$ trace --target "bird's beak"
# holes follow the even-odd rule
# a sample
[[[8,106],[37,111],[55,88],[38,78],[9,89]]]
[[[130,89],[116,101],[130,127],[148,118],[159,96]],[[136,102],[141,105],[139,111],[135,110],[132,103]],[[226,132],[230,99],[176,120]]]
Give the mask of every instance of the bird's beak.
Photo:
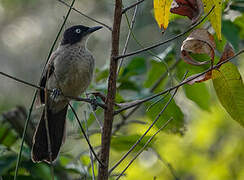
[[[102,28],[102,26],[94,26],[96,27],[92,27],[87,30],[87,34],[89,34],[98,30]]]

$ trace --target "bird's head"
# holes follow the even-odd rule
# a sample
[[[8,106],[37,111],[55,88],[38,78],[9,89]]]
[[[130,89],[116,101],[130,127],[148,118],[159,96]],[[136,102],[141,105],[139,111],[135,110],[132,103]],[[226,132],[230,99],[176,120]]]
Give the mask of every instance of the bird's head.
[[[75,25],[65,30],[64,35],[63,33],[63,38],[61,42],[61,45],[72,45],[80,42],[85,44],[88,36],[93,32],[94,32],[102,28],[102,26],[91,27],[87,27],[82,25]]]

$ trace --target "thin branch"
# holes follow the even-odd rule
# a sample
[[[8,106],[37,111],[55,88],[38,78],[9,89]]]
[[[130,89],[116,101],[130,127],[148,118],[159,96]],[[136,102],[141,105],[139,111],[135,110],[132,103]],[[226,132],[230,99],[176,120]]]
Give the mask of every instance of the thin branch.
[[[143,52],[157,47],[170,42],[177,39],[178,38],[184,35],[192,30],[197,26],[203,22],[209,15],[213,10],[215,7],[214,5],[211,9],[200,21],[193,25],[184,32],[183,32],[179,34],[174,37],[170,38],[167,40],[156,44],[148,47],[146,48],[141,49],[127,54],[118,56],[115,58],[116,60],[130,56],[141,53]]]
[[[164,94],[169,92],[180,87],[197,78],[203,75],[208,72],[218,68],[219,67],[223,64],[224,64],[236,57],[243,53],[244,53],[244,49],[240,51],[233,56],[218,64],[201,73],[200,73],[197,75],[184,81],[173,87],[168,88],[165,90],[156,94],[141,100],[136,100],[136,102],[135,103],[131,103],[131,105],[127,106],[116,111],[113,113],[116,115],[121,112],[125,110],[129,109],[143,103],[153,99]]]
[[[167,126],[173,119],[174,118],[170,118],[160,129],[157,129],[159,130],[148,139],[148,140],[140,150],[133,158],[129,163],[120,174],[116,179],[117,180],[120,178],[129,167],[137,158],[146,148],[148,145],[159,132],[166,127],[167,127]]]
[[[95,180],[95,176],[94,165],[93,160],[94,162],[93,157],[93,155],[90,149],[89,148],[90,161],[91,161],[92,175],[92,179]],[[88,140],[89,140],[88,126],[87,123],[86,111],[84,111],[85,122],[86,132]]]
[[[172,165],[161,157],[160,154],[159,155],[156,151],[158,159],[166,166],[166,169],[167,167],[174,178],[176,180],[180,180],[180,178],[178,178],[176,173],[175,170]]]
[[[178,88],[177,87],[173,94],[170,98],[169,100],[161,111],[156,118],[149,127],[144,133],[136,142],[129,150],[124,156],[123,154],[123,156],[109,171],[110,174],[125,158],[132,152],[132,151],[141,141],[145,136],[151,129],[157,121],[161,116],[162,114],[168,106],[173,99],[175,95],[177,92]]]
[[[122,13],[124,13],[130,9],[140,4],[146,0],[141,0],[139,1],[135,2],[137,3],[132,4],[129,6],[123,9]]]
[[[151,92],[153,92],[160,84],[166,77],[168,73],[169,72],[165,72],[165,73],[161,75],[151,88],[150,91]],[[180,59],[179,59],[175,61],[173,65],[169,67],[169,71],[171,71],[177,66],[180,61]]]
[[[69,106],[74,114],[79,125],[83,135],[84,136],[91,151],[96,159],[99,163],[100,165],[104,167],[104,165],[97,156],[91,144],[90,143],[90,142],[86,134],[84,129],[83,128],[78,116],[76,112],[70,103],[68,103]]]
[[[21,158],[23,146],[25,136],[26,132],[26,130],[28,126],[30,119],[33,108],[37,95],[38,91],[36,90],[34,94],[30,108],[30,110],[27,117],[24,129],[22,138],[21,145],[17,160],[16,167],[15,171],[14,180],[17,180],[19,165]],[[67,13],[64,20],[62,25],[59,30],[53,43],[49,51],[48,56],[46,60],[45,65],[42,71],[42,75],[44,74],[44,70],[47,63],[52,53],[58,39],[70,14],[72,8],[75,2],[75,0],[73,0]]]
[[[123,51],[122,50],[122,55],[125,55],[126,52],[129,44],[129,42],[132,32],[135,22],[136,16],[137,15],[138,5],[136,5],[134,11],[133,16],[131,22],[129,26],[129,30],[126,40]],[[119,74],[120,70],[124,60],[124,58],[122,58],[119,64],[118,70],[117,74]]]
[[[27,118],[25,122],[24,131],[23,131],[21,144],[18,156],[15,170],[14,180],[17,180],[18,175],[18,171],[21,158],[23,148],[24,142],[25,137],[28,125],[29,124],[32,110],[33,110],[34,104],[35,101],[33,100],[30,106],[29,112]],[[35,94],[34,94],[34,97],[37,95]],[[34,98],[32,98],[34,99],[36,98]]]
[[[80,101],[90,103],[88,104],[92,104],[96,103],[94,104],[97,105],[104,109],[106,109],[106,106],[104,104],[97,102],[93,102],[95,101],[93,100],[88,98],[76,97],[66,95],[60,94],[63,96],[69,99],[70,100]],[[22,83],[31,87],[33,87],[40,90],[46,90],[44,89],[46,88],[42,87],[36,85],[20,79],[10,75],[3,72],[0,72],[0,74],[4,76],[14,80],[18,82]],[[48,89],[46,89],[48,92],[52,92],[52,90]]]
[[[75,8],[72,7],[72,11],[73,10],[83,16],[90,20],[95,22],[105,27],[109,30],[112,31],[112,28],[104,23],[93,18],[83,13]],[[71,6],[62,0],[57,0],[62,3],[68,7],[69,7]]]

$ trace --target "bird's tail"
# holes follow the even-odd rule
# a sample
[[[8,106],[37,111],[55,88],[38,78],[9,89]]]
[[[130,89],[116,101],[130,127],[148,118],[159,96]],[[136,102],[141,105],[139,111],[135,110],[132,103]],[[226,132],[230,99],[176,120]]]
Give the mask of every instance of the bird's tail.
[[[32,155],[31,154],[33,163],[34,162],[38,162],[45,161],[49,163],[54,161],[57,157],[64,138],[65,132],[65,122],[67,110],[68,106],[65,106],[65,108],[57,113],[53,113],[51,110],[47,110],[47,115],[48,125],[50,140],[51,150],[51,154],[48,149],[48,144],[47,133],[45,123],[45,110],[44,110],[40,121],[36,130],[33,138]],[[50,157],[50,153],[51,155],[51,160]]]

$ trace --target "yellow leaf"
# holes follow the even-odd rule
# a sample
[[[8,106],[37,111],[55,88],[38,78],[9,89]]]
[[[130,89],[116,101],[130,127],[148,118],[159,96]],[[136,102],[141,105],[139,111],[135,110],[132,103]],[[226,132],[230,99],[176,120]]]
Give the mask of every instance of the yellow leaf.
[[[208,17],[212,25],[212,26],[216,33],[219,40],[221,40],[222,39],[221,34],[221,25],[222,9],[222,0],[202,0],[204,5],[204,9],[205,13],[209,12],[211,8],[215,5],[215,7],[213,11],[209,16],[210,17]]]
[[[157,22],[161,30],[163,27],[165,31],[166,27],[167,28],[169,21],[169,17],[171,5],[173,0],[154,0],[154,15]]]

